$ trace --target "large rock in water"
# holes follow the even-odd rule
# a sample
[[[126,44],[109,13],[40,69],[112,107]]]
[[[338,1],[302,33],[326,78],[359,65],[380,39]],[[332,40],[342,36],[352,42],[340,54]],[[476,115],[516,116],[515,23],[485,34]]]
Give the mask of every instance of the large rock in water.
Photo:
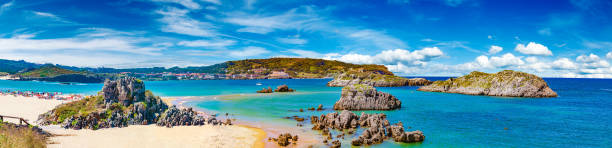
[[[327,86],[338,87],[342,87],[351,85],[356,84],[364,84],[373,86],[378,87],[385,87],[408,86],[421,86],[431,84],[432,82],[423,78],[414,78],[410,79],[392,75],[388,75],[369,73],[347,72],[334,77],[334,79],[328,82]]]
[[[436,81],[430,85],[424,86],[417,89],[421,91],[456,93],[474,95],[502,96],[509,97],[557,97],[557,93],[552,90],[543,79],[535,75],[511,70],[505,70],[494,74],[475,71],[467,75],[457,78],[453,78],[443,81]]]
[[[401,102],[395,97],[387,93],[382,92],[378,91],[373,87],[368,85],[358,84],[347,86],[342,89],[341,98],[334,105],[334,110],[389,110],[396,109],[401,107]]]

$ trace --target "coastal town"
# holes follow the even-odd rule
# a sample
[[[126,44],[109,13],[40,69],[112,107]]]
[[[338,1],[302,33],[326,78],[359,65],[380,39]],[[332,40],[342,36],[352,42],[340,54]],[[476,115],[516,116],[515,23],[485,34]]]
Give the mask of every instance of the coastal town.
[[[24,91],[5,90],[1,90],[3,91],[0,91],[0,96],[12,96],[16,97],[18,96],[35,98],[49,100],[62,100],[71,101],[80,100],[84,98],[85,98],[85,96],[77,94],[64,94],[61,92],[44,92]]]
[[[152,81],[175,80],[210,80],[233,79],[288,79],[292,78],[288,73],[281,71],[273,71],[269,73],[264,73],[261,69],[256,69],[249,72],[251,73],[230,74],[206,73],[175,73],[171,72],[153,73],[146,73],[124,72],[119,73],[122,75],[138,78],[143,80]]]

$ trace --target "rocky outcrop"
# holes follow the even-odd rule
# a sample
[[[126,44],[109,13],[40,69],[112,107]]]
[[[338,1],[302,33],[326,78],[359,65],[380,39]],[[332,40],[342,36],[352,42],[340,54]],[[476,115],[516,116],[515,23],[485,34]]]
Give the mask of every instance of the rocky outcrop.
[[[292,143],[295,144],[297,143],[298,139],[298,135],[294,135],[293,137],[290,133],[286,133],[279,135],[278,138],[274,138],[270,137],[267,139],[270,141],[274,141],[280,146],[287,146]]]
[[[273,93],[273,91],[269,86],[266,90],[266,88],[261,89],[263,90],[255,91],[258,93]]]
[[[186,109],[179,109],[173,106],[169,109],[167,105],[158,96],[154,96],[150,91],[145,91],[144,83],[137,79],[128,77],[112,81],[107,80],[100,95],[85,98],[85,99],[63,104],[48,112],[39,116],[39,121],[42,125],[55,124],[61,124],[61,127],[75,129],[94,129],[117,127],[125,127],[129,125],[138,125],[155,124],[168,127],[186,125],[198,125],[211,124],[216,125],[220,123],[214,118],[205,119],[190,108]]]
[[[417,131],[408,132],[404,132],[404,128],[402,123],[400,122],[398,123],[387,127],[387,136],[393,138],[395,142],[403,142],[407,143],[414,142],[419,142],[424,141],[425,137],[423,133],[423,132],[417,130]]]
[[[389,110],[396,109],[401,107],[401,102],[395,97],[387,93],[382,92],[378,91],[373,87],[368,85],[358,84],[347,86],[342,89],[341,98],[334,105],[334,110]]]
[[[157,123],[158,126],[164,126],[168,127],[177,126],[182,126],[201,125],[205,125],[208,120],[209,124],[216,125],[220,123],[214,118],[210,118],[206,121],[204,117],[198,115],[192,108],[180,109],[176,108],[176,106],[172,106],[162,114],[158,122]]]
[[[337,112],[325,114],[318,117],[313,115],[311,118],[311,122],[313,125],[313,130],[321,130],[323,136],[327,136],[326,140],[332,140],[331,134],[329,131],[330,128],[342,131],[347,129],[351,135],[358,127],[365,128],[359,137],[353,139],[350,143],[354,146],[369,145],[382,143],[386,139],[390,137],[391,138],[398,142],[407,142],[405,143],[423,141],[424,137],[423,133],[419,131],[409,132],[404,132],[403,124],[399,123],[391,126],[385,114],[370,114],[362,113],[358,116],[352,112],[344,110],[338,114]],[[334,145],[340,146],[340,143],[332,143]],[[339,134],[337,138],[343,137],[344,136]]]
[[[474,95],[501,96],[510,97],[557,97],[557,93],[552,90],[543,79],[535,75],[511,70],[506,70],[493,74],[474,71],[467,75],[457,78],[453,78],[443,81],[436,81],[430,85],[424,86],[417,89],[421,91],[456,93]]]
[[[392,75],[388,75],[368,73],[348,72],[337,76],[332,80],[327,83],[327,86],[338,87],[342,87],[357,84],[364,84],[377,87],[387,87],[408,86],[421,86],[431,84],[431,81],[427,80],[423,78],[414,78],[410,79]]]
[[[294,92],[295,90],[290,88],[286,85],[279,85],[281,86],[277,86],[277,88],[273,91],[278,92]]]
[[[114,103],[118,102],[125,106],[144,100],[145,95],[145,91],[144,84],[142,81],[132,77],[125,77],[127,78],[122,78],[114,81],[108,80],[105,81],[102,90],[104,98],[104,103],[108,105]]]

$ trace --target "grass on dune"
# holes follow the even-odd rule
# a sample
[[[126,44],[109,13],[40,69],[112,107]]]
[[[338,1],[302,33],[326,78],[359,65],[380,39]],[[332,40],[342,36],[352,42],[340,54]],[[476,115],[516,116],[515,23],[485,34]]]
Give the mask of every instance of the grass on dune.
[[[46,136],[35,131],[31,127],[25,126],[17,126],[14,124],[3,122],[0,119],[0,148],[46,148]]]

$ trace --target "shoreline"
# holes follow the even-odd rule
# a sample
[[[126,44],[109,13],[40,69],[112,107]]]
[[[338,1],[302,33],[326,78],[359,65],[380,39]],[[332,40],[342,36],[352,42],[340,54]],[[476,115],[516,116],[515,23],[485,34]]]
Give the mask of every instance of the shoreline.
[[[313,131],[308,128],[304,127],[290,126],[278,124],[262,123],[262,121],[238,120],[232,120],[235,125],[250,127],[260,130],[264,133],[264,137],[260,141],[267,147],[278,147],[278,144],[273,141],[266,140],[270,137],[276,137],[279,135],[284,133],[297,134],[299,137],[298,143],[294,145],[292,144],[287,147],[298,147],[321,146],[327,146],[325,145],[321,145],[321,138],[316,131]],[[209,113],[214,112],[208,110],[204,108],[200,108],[196,106],[186,105],[185,103],[194,101],[215,99],[216,100],[226,100],[239,99],[237,98],[224,98],[227,97],[233,97],[237,95],[245,97],[251,96],[266,95],[274,95],[272,94],[264,94],[254,93],[252,94],[237,94],[223,95],[201,96],[172,97],[161,97],[166,101],[170,101],[179,108],[183,108],[190,107],[196,111],[202,113]],[[241,99],[248,99],[246,98],[238,98]],[[211,98],[204,98],[209,97]]]
[[[182,147],[186,146],[193,147],[206,147],[212,145],[219,147],[265,147],[264,141],[266,134],[263,130],[255,127],[241,125],[229,126],[222,125],[184,126],[176,126],[172,128],[161,127],[153,124],[147,125],[132,125],[122,128],[108,128],[96,130],[83,129],[79,130],[66,129],[62,128],[58,125],[38,126],[42,129],[55,135],[48,139],[47,147],[154,147]],[[59,105],[70,101],[50,100],[40,99],[33,97],[29,97],[6,95],[0,95],[0,115],[6,115],[15,116],[27,119],[29,124],[37,125],[36,121],[39,115],[47,112]],[[14,123],[19,121],[11,121],[11,119],[5,119],[5,121]]]

